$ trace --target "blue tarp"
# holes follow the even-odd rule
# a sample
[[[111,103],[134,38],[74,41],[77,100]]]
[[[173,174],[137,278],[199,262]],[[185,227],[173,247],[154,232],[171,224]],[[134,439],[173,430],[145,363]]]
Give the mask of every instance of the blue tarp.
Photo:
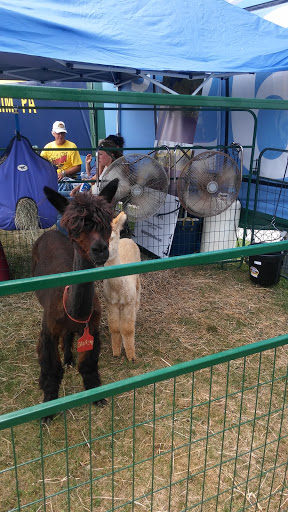
[[[0,13],[1,24],[0,45],[0,68],[3,72],[1,79],[25,76],[33,80],[56,80],[64,71],[67,80],[75,79],[75,72],[79,80],[118,81],[110,71],[120,70],[135,73],[139,70],[167,74],[175,72],[191,73],[196,72],[270,72],[288,69],[288,44],[287,30],[229,3],[224,0],[134,0],[64,0],[60,2],[53,0],[27,0],[6,0],[1,2]],[[95,74],[79,78],[79,74],[95,65]]]

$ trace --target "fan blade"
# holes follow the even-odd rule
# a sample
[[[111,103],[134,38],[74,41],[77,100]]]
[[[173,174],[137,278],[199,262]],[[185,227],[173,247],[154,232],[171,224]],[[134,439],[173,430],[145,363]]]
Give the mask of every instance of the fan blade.
[[[159,189],[167,186],[167,190],[169,184],[167,175],[161,164],[154,159],[146,158],[141,161],[141,165],[138,166],[137,179],[137,184],[141,185],[142,187],[147,186],[154,188],[156,188],[156,184],[158,184],[157,187]]]
[[[223,174],[221,171],[221,173],[218,177],[217,181],[219,188],[224,189],[230,189],[230,193],[232,192],[232,188],[234,188],[238,193],[241,183],[241,179],[240,172],[231,167],[227,167],[223,169]]]
[[[124,197],[130,195],[131,185],[129,181],[129,177],[127,177],[123,171],[123,168],[120,164],[112,168],[110,166],[102,173],[101,178],[101,191],[107,183],[111,181],[115,178],[119,178],[119,184],[115,196],[115,200],[119,201]]]
[[[187,177],[190,183],[197,188],[199,187],[203,180],[204,172],[203,174],[203,169],[198,166],[188,165],[188,168]],[[184,168],[180,176],[181,178],[182,173],[185,174],[185,168]]]
[[[131,203],[139,208],[137,214],[137,218],[140,219],[148,218],[158,212],[161,206],[166,200],[166,195],[164,192],[146,187],[144,187],[143,191],[143,195],[137,197],[133,197]]]

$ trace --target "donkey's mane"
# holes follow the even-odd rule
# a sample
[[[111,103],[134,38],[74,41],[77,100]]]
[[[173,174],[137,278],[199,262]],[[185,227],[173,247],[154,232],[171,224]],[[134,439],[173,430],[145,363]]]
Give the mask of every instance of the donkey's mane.
[[[101,234],[111,232],[111,226],[109,220],[111,217],[113,209],[112,205],[106,201],[102,196],[94,196],[84,192],[76,195],[75,197],[66,208],[61,220],[61,225],[69,232],[72,237],[79,237],[81,233],[91,231],[94,223],[98,225],[97,229]]]

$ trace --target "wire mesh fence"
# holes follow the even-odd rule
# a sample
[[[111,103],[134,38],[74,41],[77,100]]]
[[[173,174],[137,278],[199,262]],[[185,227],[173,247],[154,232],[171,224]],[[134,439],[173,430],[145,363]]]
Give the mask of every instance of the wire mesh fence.
[[[288,335],[273,340],[269,340],[142,375],[133,378],[8,414],[0,417],[1,437],[0,509],[9,511],[24,510],[98,510],[103,511],[144,509],[153,511],[220,510],[244,510],[258,506],[265,510],[285,510],[286,504],[287,435],[286,427],[287,347]],[[232,254],[252,254],[257,248],[251,247],[138,263],[127,267],[101,268],[79,272],[41,277],[41,283],[35,278],[2,283],[0,289],[1,295],[87,280],[114,276],[155,270],[207,261],[220,261]],[[41,423],[41,417],[53,414],[57,415],[49,427]],[[103,398],[108,399],[108,404],[101,410],[92,403]],[[281,242],[278,247],[286,247],[287,242]]]
[[[129,227],[128,236],[132,237],[139,246],[143,254],[153,258],[175,256],[235,247],[237,243],[242,243],[238,236],[237,230],[239,222],[241,206],[238,200],[229,208],[218,215],[205,218],[197,217],[182,207],[177,192],[177,183],[181,159],[186,148],[175,150],[167,148],[161,152],[165,155],[165,168],[164,175],[168,177],[169,192],[160,205],[154,195],[150,197],[146,190],[151,190],[145,186],[144,205],[148,204],[150,213],[154,211],[153,215],[143,215],[142,207],[137,207],[138,211],[130,219],[128,211],[128,221]],[[0,241],[2,245],[2,250],[0,256],[0,273],[7,278],[6,269],[8,264],[10,278],[30,277],[30,269],[31,265],[30,258],[33,243],[44,230],[32,229],[10,231],[0,230]],[[149,153],[156,157],[148,160],[156,163],[161,151],[157,148]],[[138,153],[131,154],[140,157],[141,163],[145,155]],[[144,164],[145,170],[141,171],[143,175],[150,170]],[[170,154],[179,154],[177,158],[172,158]],[[82,180],[75,180],[75,187]]]
[[[28,233],[24,231],[10,231],[0,230],[0,241],[1,245],[0,258],[0,271],[1,281],[5,281],[7,279],[25,278],[31,276],[31,263],[32,245],[36,238],[41,235],[42,230],[38,229],[36,233]]]
[[[287,335],[177,365],[36,406],[0,417],[1,437],[0,509],[11,511],[22,510],[52,510],[71,511],[98,510],[103,512],[140,510],[185,512],[189,510],[206,511],[250,510],[281,511],[287,510],[288,445],[287,416]],[[41,422],[41,417],[55,413],[56,416],[49,428]],[[99,410],[92,402],[105,397],[109,403]]]
[[[265,510],[273,512],[287,510],[287,408],[286,404],[287,384],[287,335],[150,373],[12,413],[0,417],[1,434],[0,445],[1,470],[0,475],[0,510],[11,511],[29,510],[33,512],[44,510],[75,511],[98,510],[102,512],[140,510],[182,512],[190,510],[203,511]],[[81,276],[76,272],[58,276],[43,277],[41,286],[51,287],[111,277],[191,265],[210,263],[257,253],[253,246],[222,251],[185,256],[160,262],[145,261],[125,269],[92,269]],[[1,231],[2,252],[10,259],[9,239],[11,238],[11,252],[19,263],[19,271],[12,267],[14,277],[27,277],[22,273],[26,256],[28,265],[31,245],[22,240],[17,232],[6,232],[7,244]],[[24,282],[4,282],[0,288],[0,295],[35,290],[40,288],[34,277]],[[198,226],[196,218],[186,219],[179,224],[184,233],[188,227],[195,237]],[[49,428],[41,422],[41,417],[54,414],[55,418]],[[103,409],[96,408],[93,402],[104,398],[109,401]],[[271,245],[271,250],[288,250],[284,242]],[[232,216],[232,234],[236,230]]]

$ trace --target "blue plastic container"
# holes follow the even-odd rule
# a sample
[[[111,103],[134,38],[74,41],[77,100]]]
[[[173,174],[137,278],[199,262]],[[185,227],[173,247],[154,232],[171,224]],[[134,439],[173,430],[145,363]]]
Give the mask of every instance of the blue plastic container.
[[[185,219],[179,220],[177,221],[174,233],[173,241],[171,247],[169,255],[174,256],[189,254],[200,252],[201,239],[203,219],[194,218],[190,217],[186,217]]]

